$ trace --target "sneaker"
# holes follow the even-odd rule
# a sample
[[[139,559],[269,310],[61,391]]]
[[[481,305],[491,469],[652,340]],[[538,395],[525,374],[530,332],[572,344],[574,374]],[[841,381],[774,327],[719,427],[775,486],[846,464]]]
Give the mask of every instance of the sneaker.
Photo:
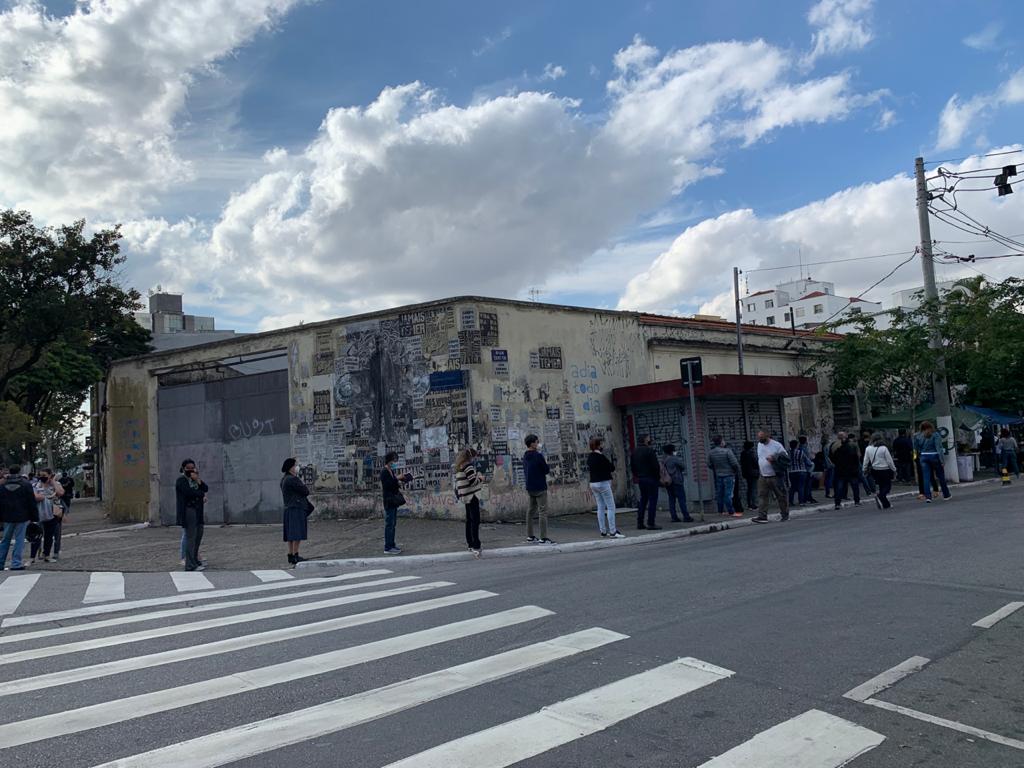
[[[811,505],[820,503],[815,499],[814,498],[810,498],[807,503],[807,504]]]
[[[693,517],[686,517],[684,518],[683,518],[682,522],[689,523],[693,522],[695,521]]]
[[[51,562],[58,562],[59,560],[59,556],[57,555],[53,555],[51,559]]]
[[[736,512],[732,513],[731,517],[736,518],[742,518],[744,517],[744,513],[740,512]]]
[[[199,571],[204,571],[206,570],[206,566],[202,564],[201,564],[194,570]],[[298,558],[297,556],[297,560],[298,562]]]
[[[294,557],[294,563],[296,564],[307,561],[307,558],[302,557],[299,555],[297,553]],[[200,567],[204,567],[206,566],[202,566]]]
[[[601,537],[608,537],[610,534],[604,531],[601,531],[600,533]]]
[[[478,559],[482,556],[482,551],[479,549],[473,549],[470,551],[472,551],[474,558]]]
[[[180,561],[180,564],[183,568],[186,564],[186,561],[183,557]]]
[[[44,556],[43,561],[43,562],[47,563],[51,563],[52,561],[51,557],[47,556]]]
[[[767,516],[758,515],[750,519],[754,523],[769,523]]]
[[[537,537],[533,536],[528,536],[525,540],[529,543],[536,543],[540,541]]]
[[[952,494],[942,496],[943,500],[948,500],[952,498]]]
[[[787,513],[785,514],[780,516],[780,522],[784,522],[789,520],[791,516]]]
[[[638,524],[637,526],[637,530],[644,530],[648,527],[643,524]]]
[[[610,534],[609,533],[609,537],[617,539],[620,539],[625,538],[625,535],[620,532],[616,530],[614,533]]]
[[[391,555],[398,555],[402,553],[401,549],[397,547],[385,549],[385,553]]]
[[[862,506],[862,502],[855,502],[854,505],[855,507],[859,507]]]
[[[932,503],[932,499],[928,498],[926,498],[925,501],[927,503]]]
[[[544,538],[539,541],[540,544],[548,545],[552,545],[556,542],[548,538]]]

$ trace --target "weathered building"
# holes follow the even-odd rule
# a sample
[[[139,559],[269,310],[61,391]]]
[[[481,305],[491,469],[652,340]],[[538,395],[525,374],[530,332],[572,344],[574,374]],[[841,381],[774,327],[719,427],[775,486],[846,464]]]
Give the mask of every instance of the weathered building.
[[[451,486],[451,462],[461,446],[476,446],[492,491],[484,514],[490,518],[518,518],[525,504],[521,461],[524,437],[531,431],[541,436],[551,469],[551,507],[557,513],[591,508],[585,461],[590,436],[602,435],[619,467],[616,490],[621,499],[630,491],[625,458],[638,431],[652,431],[659,442],[677,442],[696,468],[702,466],[705,435],[719,431],[734,443],[764,425],[788,436],[803,430],[813,436],[830,427],[830,410],[806,372],[824,339],[812,334],[759,327],[744,327],[745,377],[737,376],[735,326],[724,321],[688,319],[471,297],[463,297],[246,336],[192,348],[160,352],[116,363],[104,388],[101,467],[104,497],[114,518],[174,522],[174,485],[182,459],[193,458],[211,489],[207,516],[214,522],[270,522],[280,518],[279,470],[283,458],[297,456],[321,514],[358,517],[381,510],[378,477],[385,451],[395,450],[415,479],[408,501],[412,515],[461,517]],[[679,358],[701,356],[706,383],[698,388],[698,440],[690,441],[687,391],[679,382]]]

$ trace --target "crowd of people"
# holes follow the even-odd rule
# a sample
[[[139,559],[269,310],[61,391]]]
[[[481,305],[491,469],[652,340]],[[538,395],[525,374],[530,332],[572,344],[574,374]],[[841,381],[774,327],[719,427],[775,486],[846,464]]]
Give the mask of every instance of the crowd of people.
[[[0,541],[0,570],[6,567],[8,552],[12,553],[10,570],[21,571],[38,562],[56,562],[60,558],[63,525],[67,520],[74,495],[74,480],[66,472],[59,476],[48,468],[42,468],[33,473],[24,474],[21,465],[13,465],[0,471],[0,522],[3,526]],[[22,556],[26,540],[31,547],[27,566]]]
[[[894,481],[919,482],[920,498],[930,503],[936,491],[946,499],[951,497],[943,467],[944,445],[933,425],[925,420],[913,437],[902,429],[890,445],[881,434],[839,432],[813,456],[806,435],[790,441],[788,449],[767,431],[759,431],[756,442],[746,440],[738,457],[722,436],[713,436],[706,460],[714,485],[714,500],[720,516],[744,517],[744,503],[756,524],[768,522],[768,510],[773,501],[786,521],[792,506],[818,504],[812,493],[817,482],[838,510],[851,495],[855,506],[862,506],[861,489],[881,510],[893,507],[889,497]],[[629,461],[639,495],[636,530],[662,530],[656,522],[660,490],[667,493],[672,522],[692,522],[686,495],[687,464],[672,444],[663,445],[660,458],[651,435],[642,435]],[[184,460],[176,487],[178,525],[182,526],[182,565],[188,570],[201,570],[205,567],[199,556],[208,486],[200,478],[193,460]],[[548,536],[548,465],[538,435],[526,435],[522,464],[527,497],[526,542],[544,545],[555,544]],[[283,537],[291,566],[307,560],[299,554],[301,543],[308,538],[308,517],[314,510],[308,486],[301,479],[297,459],[289,457],[282,465]],[[466,548],[478,559],[483,552],[480,536],[481,504],[487,497],[487,483],[474,464],[478,456],[471,447],[458,452],[452,468],[455,499],[465,507]],[[598,535],[618,539],[625,536],[617,526],[613,479],[617,464],[604,453],[604,438],[591,438],[587,460],[590,487],[597,510]],[[414,476],[401,472],[398,453],[388,452],[379,476],[384,512],[384,552],[392,556],[403,553],[396,539],[398,512],[406,503],[403,492]],[[1016,442],[1004,431],[1005,446],[1006,464],[1017,471]]]

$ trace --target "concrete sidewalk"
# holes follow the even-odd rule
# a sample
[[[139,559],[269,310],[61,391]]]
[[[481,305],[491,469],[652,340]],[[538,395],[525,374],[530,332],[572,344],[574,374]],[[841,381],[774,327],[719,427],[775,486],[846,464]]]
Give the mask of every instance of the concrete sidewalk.
[[[181,529],[176,527],[123,526],[106,520],[98,503],[78,499],[63,533],[63,545],[59,563],[35,563],[33,570],[56,570],[165,572],[180,569],[179,552]],[[480,528],[486,557],[553,553],[606,546],[629,545],[750,525],[750,516],[739,520],[708,513],[706,523],[668,523],[668,512],[659,512],[660,532],[637,532],[634,510],[620,510],[617,523],[627,539],[610,541],[599,536],[594,512],[550,519],[548,536],[557,543],[552,547],[525,544],[525,523],[485,523]],[[207,526],[201,552],[211,570],[243,570],[288,567],[280,525],[244,526]],[[310,521],[308,541],[303,543],[302,556],[334,565],[368,564],[383,556],[383,521],[379,517],[370,519]],[[386,557],[390,563],[467,559],[471,557],[466,548],[463,522],[399,517],[397,538],[405,553],[400,557]],[[898,508],[909,507],[916,491],[905,485],[893,489]],[[831,500],[822,505],[794,508],[793,518],[826,512],[832,508]],[[958,487],[964,489],[988,484],[998,489],[997,481],[986,480]],[[872,499],[868,498],[863,509],[875,511]]]

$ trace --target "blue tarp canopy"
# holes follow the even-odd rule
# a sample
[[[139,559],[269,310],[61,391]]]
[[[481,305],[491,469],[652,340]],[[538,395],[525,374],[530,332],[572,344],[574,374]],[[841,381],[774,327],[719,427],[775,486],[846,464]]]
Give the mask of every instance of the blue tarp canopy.
[[[1024,417],[1017,416],[981,406],[967,405],[963,405],[964,409],[975,413],[991,422],[1002,425],[1017,425],[1024,424]]]

